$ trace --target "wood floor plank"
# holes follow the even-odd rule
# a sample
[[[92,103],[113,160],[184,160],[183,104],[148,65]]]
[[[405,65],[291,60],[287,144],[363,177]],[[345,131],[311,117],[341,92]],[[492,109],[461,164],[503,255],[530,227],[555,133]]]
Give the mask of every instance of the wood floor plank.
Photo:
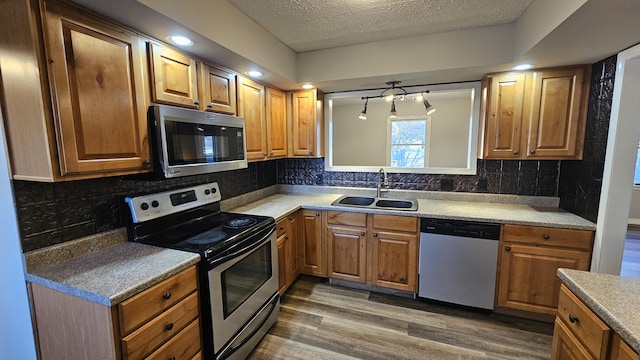
[[[317,278],[301,276],[281,299],[281,314],[277,322],[250,356],[250,360],[265,359],[328,359],[346,360],[363,359],[372,360],[403,359],[466,360],[548,359],[551,345],[552,324],[518,319],[448,306],[331,285]]]

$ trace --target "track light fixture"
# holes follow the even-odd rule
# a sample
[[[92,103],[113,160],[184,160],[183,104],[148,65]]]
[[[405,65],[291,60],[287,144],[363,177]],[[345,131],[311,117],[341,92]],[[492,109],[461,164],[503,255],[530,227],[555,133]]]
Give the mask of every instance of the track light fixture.
[[[389,114],[389,118],[396,118],[397,114],[395,106],[395,99],[398,98],[404,100],[406,96],[418,94],[420,96],[413,99],[416,100],[422,100],[425,108],[427,116],[432,114],[437,110],[426,100],[426,95],[430,90],[412,93],[407,92],[403,87],[396,86],[402,82],[400,81],[390,81],[385,83],[390,87],[384,89],[378,96],[363,96],[361,99],[365,100],[364,110],[359,114],[359,119],[366,120],[367,118],[366,114],[368,102],[369,99],[374,98],[387,98],[391,103],[391,109]]]

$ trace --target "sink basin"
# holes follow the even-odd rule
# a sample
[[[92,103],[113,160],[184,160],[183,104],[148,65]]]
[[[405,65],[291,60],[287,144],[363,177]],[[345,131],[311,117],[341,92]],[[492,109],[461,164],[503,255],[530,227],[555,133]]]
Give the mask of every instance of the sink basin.
[[[410,200],[368,197],[356,196],[343,196],[332,203],[332,205],[337,206],[346,206],[366,208],[370,208],[375,209],[375,208],[391,210],[416,211],[418,207],[418,204],[416,200]]]
[[[337,204],[344,205],[366,206],[368,206],[372,204],[375,200],[375,198],[367,197],[348,196],[342,198],[338,200]]]
[[[410,208],[414,206],[414,205],[413,201],[403,200],[379,199],[375,204],[375,206],[379,207],[390,208],[399,208],[406,209]]]

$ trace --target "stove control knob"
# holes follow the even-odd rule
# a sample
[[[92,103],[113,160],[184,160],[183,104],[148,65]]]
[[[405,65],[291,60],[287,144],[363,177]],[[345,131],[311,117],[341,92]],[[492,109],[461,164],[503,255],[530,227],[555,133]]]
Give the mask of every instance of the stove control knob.
[[[144,210],[148,210],[149,208],[149,204],[145,202],[143,202],[140,206],[140,207],[144,212]]]
[[[157,208],[159,206],[159,202],[157,200],[153,200],[151,204],[151,205],[153,208]]]
[[[204,191],[205,195],[210,195],[211,193],[212,192],[208,189],[207,189]]]
[[[211,191],[212,194],[214,194],[218,191],[217,190],[216,188],[212,188]]]

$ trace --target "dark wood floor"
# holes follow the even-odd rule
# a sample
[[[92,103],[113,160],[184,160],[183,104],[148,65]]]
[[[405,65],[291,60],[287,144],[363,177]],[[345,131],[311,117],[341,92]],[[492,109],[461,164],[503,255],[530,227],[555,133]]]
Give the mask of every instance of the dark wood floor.
[[[317,278],[301,276],[284,295],[281,302],[281,313],[278,321],[248,359],[329,359],[333,360],[350,359],[442,359],[549,359],[553,328],[551,324],[474,311],[388,295],[330,285]]]
[[[623,255],[620,275],[623,276],[636,278],[640,278],[640,228],[634,228],[636,227],[628,229]]]

